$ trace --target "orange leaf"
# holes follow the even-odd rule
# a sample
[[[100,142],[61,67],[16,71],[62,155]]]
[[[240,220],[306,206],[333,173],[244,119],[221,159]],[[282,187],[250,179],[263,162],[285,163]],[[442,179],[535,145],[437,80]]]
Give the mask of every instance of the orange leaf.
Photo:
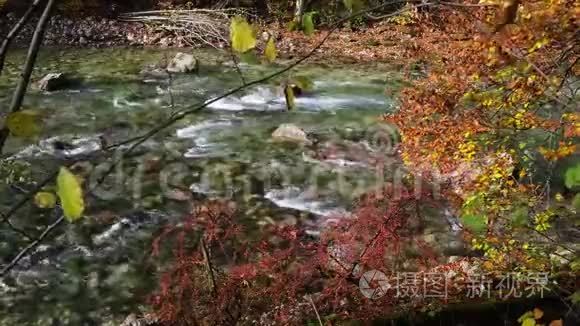
[[[555,320],[551,322],[550,322],[549,326],[562,326],[564,325],[562,319],[557,319],[559,320]]]
[[[542,318],[542,317],[544,314],[544,313],[541,309],[537,308],[534,308],[533,312],[534,316],[534,320],[535,318],[536,320]]]

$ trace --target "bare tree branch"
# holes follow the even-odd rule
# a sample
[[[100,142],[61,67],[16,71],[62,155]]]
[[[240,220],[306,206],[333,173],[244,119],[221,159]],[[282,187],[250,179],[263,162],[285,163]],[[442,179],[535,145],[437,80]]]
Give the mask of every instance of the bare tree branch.
[[[28,52],[24,69],[22,73],[20,81],[15,91],[8,113],[13,113],[18,112],[21,108],[22,102],[30,81],[31,74],[35,64],[39,49],[44,37],[44,33],[50,16],[50,13],[56,1],[57,0],[49,0],[36,27]],[[0,131],[0,154],[2,152],[4,145],[10,133],[6,125],[4,125]]]
[[[317,318],[319,325],[322,326],[324,325],[319,314],[318,309],[317,309],[315,304],[311,296],[312,295],[307,295],[308,299],[311,305],[312,306]]]
[[[4,267],[0,273],[0,277],[4,277],[17,263],[27,255],[29,251],[30,251],[42,242],[51,232],[53,230],[59,226],[64,220],[64,216],[59,217],[53,224],[49,225],[37,239],[33,241],[22,250],[18,254],[9,264]]]
[[[217,285],[210,256],[204,239],[204,235],[202,235],[200,239],[200,241],[199,245],[202,252],[207,271],[209,280],[210,282],[212,293],[216,294],[217,290]]]
[[[131,22],[139,22],[157,29],[171,32],[179,36],[190,45],[206,45],[216,48],[216,43],[228,44],[229,25],[231,17],[238,15],[248,16],[249,15],[246,11],[239,9],[231,8],[229,9],[203,9],[146,11],[129,13],[121,16],[120,20]]]
[[[0,77],[2,74],[7,53],[7,52],[12,41],[20,32],[23,27],[31,18],[34,11],[42,0],[35,0],[29,7],[21,18],[13,27],[4,39],[0,48]]]

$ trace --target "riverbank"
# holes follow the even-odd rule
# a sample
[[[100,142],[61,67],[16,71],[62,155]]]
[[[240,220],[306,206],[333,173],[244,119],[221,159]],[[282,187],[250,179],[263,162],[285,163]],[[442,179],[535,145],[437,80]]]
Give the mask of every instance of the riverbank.
[[[313,60],[333,58],[346,63],[382,61],[406,64],[422,61],[417,55],[419,49],[424,49],[423,54],[433,53],[430,49],[437,44],[447,44],[455,37],[445,31],[437,32],[429,31],[429,40],[420,37],[426,32],[423,27],[410,25],[404,26],[383,22],[357,30],[343,28],[334,32],[314,54]],[[208,43],[192,44],[178,34],[152,27],[139,22],[128,22],[116,19],[93,17],[74,19],[56,15],[52,17],[46,32],[44,46],[87,48],[126,47],[179,48],[208,47]],[[314,35],[308,36],[299,31],[290,32],[281,23],[261,23],[259,31],[266,31],[276,37],[278,54],[286,59],[307,54],[326,37],[328,31],[323,29],[316,31]],[[20,48],[26,47],[33,34],[35,23],[25,25],[22,31],[13,42],[13,47]],[[0,35],[6,35],[20,17],[10,12],[0,23]],[[212,46],[216,48],[225,48],[225,44],[216,41]]]

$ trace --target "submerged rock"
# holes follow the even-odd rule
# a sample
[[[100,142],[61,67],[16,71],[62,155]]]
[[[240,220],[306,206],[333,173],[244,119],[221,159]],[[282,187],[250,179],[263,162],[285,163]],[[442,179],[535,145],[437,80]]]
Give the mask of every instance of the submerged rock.
[[[311,145],[312,143],[308,138],[306,132],[297,126],[293,124],[281,124],[272,134],[272,139],[277,142],[288,142],[300,144]]]
[[[154,82],[160,79],[164,79],[168,78],[168,73],[197,73],[199,70],[199,61],[191,54],[181,53],[181,52],[174,55],[176,56],[167,62],[164,60],[155,64],[148,65],[140,71],[140,75],[146,78],[146,82]]]
[[[141,317],[138,317],[135,313],[131,313],[123,322],[120,326],[136,326],[159,325],[158,322],[157,318],[152,315],[145,315]]]
[[[198,71],[199,67],[199,63],[197,59],[191,54],[181,53],[181,52],[176,54],[174,58],[171,60],[167,66],[167,71],[173,73],[194,73]]]
[[[74,83],[74,81],[64,73],[50,73],[45,75],[42,79],[38,81],[37,86],[40,91],[50,92],[65,89],[71,87]]]
[[[158,82],[158,80],[168,79],[168,74],[166,70],[155,65],[151,65],[144,68],[140,71],[140,75],[141,75],[145,78],[144,82],[147,83],[154,82]]]

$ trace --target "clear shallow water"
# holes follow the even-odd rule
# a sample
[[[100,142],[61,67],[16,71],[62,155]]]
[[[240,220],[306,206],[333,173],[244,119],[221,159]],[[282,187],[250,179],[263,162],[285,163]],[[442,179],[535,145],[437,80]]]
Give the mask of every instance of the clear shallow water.
[[[35,72],[35,80],[49,72],[64,72],[82,81],[75,89],[50,93],[41,93],[32,88],[23,105],[42,114],[44,126],[42,134],[34,142],[11,141],[7,148],[17,157],[54,158],[71,157],[98,149],[98,138],[103,135],[112,143],[140,134],[168,118],[176,111],[192,108],[234,87],[239,86],[240,80],[227,58],[212,52],[198,53],[203,66],[199,75],[174,75],[170,83],[165,76],[143,73],[144,69],[173,55],[172,51],[114,49],[71,51],[54,49],[43,51],[39,58],[39,67]],[[220,159],[258,166],[275,161],[302,165],[305,161],[302,148],[290,148],[270,142],[271,132],[282,123],[293,123],[309,133],[317,133],[331,141],[342,142],[340,133],[364,133],[375,124],[377,116],[393,107],[393,100],[383,95],[386,87],[396,91],[400,84],[396,73],[388,67],[331,67],[315,65],[306,65],[293,72],[262,85],[256,85],[211,104],[200,114],[192,115],[172,126],[155,138],[157,148],[169,144],[173,150],[201,167],[207,165],[211,159]],[[286,112],[281,84],[291,76],[307,76],[314,85],[308,96],[296,98],[296,112]],[[13,54],[0,83],[0,107],[8,104],[23,53]],[[283,66],[250,65],[242,64],[241,68],[247,81],[259,78],[276,70]],[[365,164],[338,156],[327,159],[330,164],[344,168]],[[74,148],[56,152],[50,145],[59,140],[72,144]],[[359,141],[373,136],[364,134]],[[315,160],[310,160],[310,165],[316,164]]]
[[[61,230],[0,285],[2,301],[0,325],[31,322],[49,325],[53,317],[68,325],[97,324],[135,312],[152,288],[156,267],[148,258],[151,239],[161,225],[179,223],[180,216],[189,209],[189,203],[171,198],[162,184],[169,184],[170,191],[213,197],[230,197],[236,201],[245,201],[248,196],[256,197],[269,208],[268,216],[250,216],[247,224],[276,223],[276,213],[284,209],[302,220],[313,234],[328,220],[347,213],[352,199],[374,187],[377,179],[373,167],[377,162],[396,160],[384,152],[386,139],[392,136],[377,121],[377,116],[395,108],[395,99],[385,96],[385,89],[394,94],[402,86],[397,72],[387,65],[365,66],[327,66],[307,64],[286,75],[249,88],[211,104],[205,109],[174,124],[141,146],[123,165],[121,181],[112,178],[105,188],[86,197],[89,202],[85,224]],[[160,124],[177,111],[193,108],[240,84],[240,78],[226,56],[213,52],[198,52],[202,70],[196,75],[175,75],[170,78],[142,72],[146,68],[174,55],[173,51],[123,49],[77,50],[44,49],[40,54],[38,67],[33,74],[35,80],[50,72],[65,72],[81,80],[76,88],[44,94],[32,88],[26,98],[24,106],[40,113],[43,118],[43,131],[36,140],[11,139],[6,148],[12,157],[31,162],[34,177],[41,178],[67,160],[100,149],[102,137],[113,143],[138,135]],[[286,112],[281,85],[292,76],[305,76],[314,83],[308,95],[297,99],[297,110]],[[271,140],[271,133],[282,123],[292,123],[303,129],[315,144],[308,146],[276,143]],[[7,107],[24,53],[11,53],[5,73],[0,79],[0,107]],[[22,225],[41,225],[55,218],[54,214],[31,207],[16,222]],[[0,230],[3,240],[0,250],[0,257],[7,260],[23,241],[7,230]],[[284,66],[251,65],[243,64],[241,68],[247,81],[260,78]],[[1,207],[4,211],[19,194],[11,189],[2,189]],[[97,162],[86,162],[92,167],[78,169],[88,183]],[[56,142],[64,142],[71,147],[64,150],[55,148]]]

